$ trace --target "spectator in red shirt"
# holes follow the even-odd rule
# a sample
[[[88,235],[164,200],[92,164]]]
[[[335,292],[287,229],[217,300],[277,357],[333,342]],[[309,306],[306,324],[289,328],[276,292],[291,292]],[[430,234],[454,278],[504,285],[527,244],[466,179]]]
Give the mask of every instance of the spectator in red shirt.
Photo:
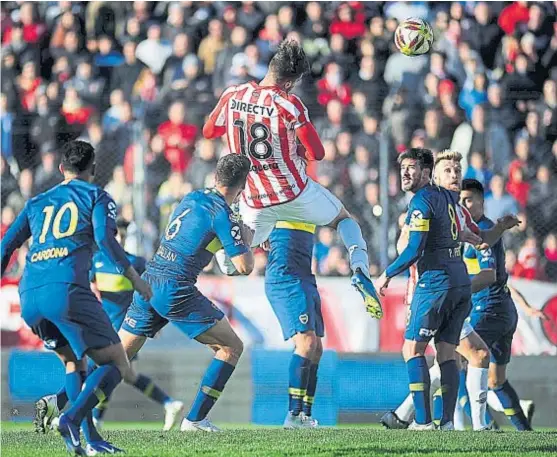
[[[539,266],[539,257],[537,249],[537,243],[535,238],[531,237],[526,240],[524,246],[520,249],[516,263],[514,266],[512,274],[515,276],[533,280],[533,279],[537,279]]]
[[[507,184],[506,189],[509,194],[512,195],[522,208],[525,208],[528,201],[529,194],[530,190],[530,184],[524,180],[524,173],[521,167],[514,168],[510,174],[510,178]]]
[[[25,42],[32,44],[38,43],[45,32],[45,28],[43,24],[37,22],[35,18],[34,4],[31,2],[26,2],[21,5],[20,12],[20,21],[23,27],[23,38]],[[11,42],[12,27],[8,27],[4,32],[3,41],[4,45]]]
[[[528,2],[524,1],[517,1],[504,8],[499,15],[498,24],[500,27],[506,34],[511,35],[515,32],[516,28],[519,23],[528,23],[529,19],[529,13]]]
[[[197,126],[185,123],[185,105],[181,102],[175,102],[170,107],[168,113],[169,120],[161,124],[158,129],[158,134],[165,140],[165,156],[170,163],[173,172],[184,173],[187,169],[192,156],[192,151],[197,135]]]
[[[324,78],[317,82],[318,94],[318,103],[322,105],[327,105],[332,100],[339,100],[342,104],[346,106],[350,104],[352,95],[350,86],[343,82],[343,73],[341,68],[336,62],[331,62],[326,67]]]
[[[342,3],[339,7],[337,12],[338,16],[331,24],[330,29],[330,34],[340,34],[347,40],[351,40],[363,36],[366,32],[366,27],[364,22],[355,17],[354,11],[348,3]]]
[[[69,86],[66,91],[62,107],[62,113],[65,118],[67,123],[71,125],[74,124],[85,127],[94,111],[92,107],[85,105],[79,96],[75,88]]]
[[[18,77],[17,84],[17,88],[19,93],[19,97],[21,105],[24,110],[29,112],[35,110],[35,106],[36,92],[42,81],[37,75],[35,64],[32,62],[27,62],[23,67],[22,74]]]

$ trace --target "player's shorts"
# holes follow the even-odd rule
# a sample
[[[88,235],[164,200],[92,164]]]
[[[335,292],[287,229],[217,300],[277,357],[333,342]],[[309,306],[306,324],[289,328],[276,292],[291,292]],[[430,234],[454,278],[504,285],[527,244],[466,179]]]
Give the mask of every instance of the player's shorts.
[[[278,221],[302,222],[319,226],[325,226],[332,222],[339,214],[343,207],[341,201],[323,186],[309,178],[306,187],[299,196],[288,202],[264,208],[253,208],[247,205],[244,200],[240,198],[240,211],[244,223],[255,231],[251,247],[258,246],[267,240]]]
[[[471,304],[470,299],[471,295],[470,286],[462,286],[445,290],[433,291],[418,287],[413,296],[404,339],[421,342],[427,342],[433,338],[437,342],[441,341],[458,346],[464,322],[470,311]]]
[[[284,339],[287,340],[293,337],[297,333],[301,333],[309,331],[315,331],[316,335],[320,337],[324,337],[324,324],[321,309],[321,300],[316,285],[308,281],[295,280],[278,283],[265,283],[265,289],[266,295],[280,324]]]
[[[190,338],[193,339],[207,331],[223,318],[224,314],[192,284],[165,277],[156,276],[144,273],[142,277],[152,286],[153,296],[150,301],[146,301],[139,293],[135,292],[132,303],[129,308],[121,328],[133,334],[153,338],[168,322],[172,323]]]
[[[518,321],[518,316],[516,312],[500,313],[488,312],[481,311],[471,313],[471,323],[474,329],[490,349],[491,355],[491,362],[500,365],[505,365],[509,363],[511,356],[511,349],[513,337],[517,327]],[[514,303],[512,303],[512,308],[508,309],[514,309]]]
[[[44,341],[45,348],[53,350],[69,345],[77,358],[81,359],[88,349],[99,349],[121,342],[102,306],[90,289],[75,284],[55,283],[24,291],[21,296],[22,317],[36,335]]]
[[[474,330],[473,326],[471,324],[470,317],[467,317],[464,322],[461,330],[459,339],[462,340],[468,337]]]
[[[108,316],[111,323],[115,330],[118,331],[122,325],[125,317],[128,307],[112,302],[108,300],[102,300],[102,306]]]

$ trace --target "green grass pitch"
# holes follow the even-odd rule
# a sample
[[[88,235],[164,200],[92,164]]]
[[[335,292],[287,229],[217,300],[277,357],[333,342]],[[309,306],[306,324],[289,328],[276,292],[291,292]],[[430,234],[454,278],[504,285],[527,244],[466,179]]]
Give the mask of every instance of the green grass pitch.
[[[118,446],[126,450],[127,456],[140,457],[181,457],[196,456],[211,457],[215,456],[229,457],[328,456],[333,457],[350,456],[443,457],[510,457],[557,456],[557,431],[551,430],[529,433],[509,432],[428,432],[386,431],[375,426],[327,428],[315,430],[286,431],[279,428],[249,427],[232,427],[219,434],[183,433],[176,431],[164,434],[156,429],[158,424],[133,423],[129,424],[111,424],[104,432],[105,437]],[[54,457],[67,455],[61,439],[57,434],[38,435],[28,426],[3,423],[1,428],[2,457]]]

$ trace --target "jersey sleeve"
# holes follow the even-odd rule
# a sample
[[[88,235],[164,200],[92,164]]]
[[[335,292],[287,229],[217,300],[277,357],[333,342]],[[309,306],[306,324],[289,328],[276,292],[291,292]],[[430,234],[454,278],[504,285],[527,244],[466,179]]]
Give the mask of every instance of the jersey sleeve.
[[[115,201],[103,190],[98,197],[93,208],[92,219],[95,242],[101,251],[117,265],[120,273],[122,273],[130,266],[130,262],[125,252],[115,238],[117,232],[116,221],[117,211]]]
[[[242,237],[241,229],[233,214],[228,212],[223,209],[223,210],[218,213],[213,222],[213,229],[221,243],[227,256],[231,258],[247,253],[249,250],[245,244]]]
[[[25,241],[31,237],[31,231],[28,216],[28,205],[26,204],[24,208],[12,224],[7,231],[0,244],[1,248],[1,275],[3,275],[10,261],[11,256],[15,250],[22,246]]]
[[[146,262],[145,258],[141,257],[135,257],[133,264],[134,267],[140,276],[146,269]]]
[[[480,269],[481,270],[491,269],[496,270],[497,265],[496,263],[496,259],[494,254],[493,249],[489,248],[484,250],[478,251],[478,261]]]
[[[461,232],[464,228],[468,228],[473,234],[480,235],[481,231],[478,225],[474,221],[471,215],[468,210],[464,207],[461,204],[456,205],[459,225],[459,229]]]
[[[430,226],[430,222],[433,217],[433,212],[430,205],[425,199],[422,194],[417,194],[412,199],[410,203],[405,222],[408,227],[409,232],[429,232]]]
[[[236,90],[236,86],[232,86],[224,91],[221,96],[217,104],[209,116],[211,121],[215,127],[221,127],[225,126],[226,122],[226,106],[231,97],[233,96]]]
[[[292,122],[292,126],[295,130],[310,122],[308,109],[297,95],[292,94],[289,98],[295,109],[295,113],[296,113],[295,117]]]

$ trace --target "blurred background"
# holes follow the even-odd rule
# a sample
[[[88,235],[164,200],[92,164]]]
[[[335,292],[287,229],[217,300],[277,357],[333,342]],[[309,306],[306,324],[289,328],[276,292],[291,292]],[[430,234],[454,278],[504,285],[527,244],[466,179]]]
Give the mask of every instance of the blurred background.
[[[302,42],[311,64],[311,72],[295,90],[305,103],[326,149],[324,161],[308,164],[308,174],[335,193],[362,224],[374,275],[394,257],[400,217],[409,202],[400,190],[396,156],[407,147],[428,147],[435,152],[451,147],[463,153],[465,177],[480,179],[487,191],[486,213],[492,220],[512,211],[524,222],[505,236],[507,268],[514,283],[535,308],[544,309],[547,321],[522,316],[513,351],[519,356],[511,365],[511,376],[521,395],[542,399],[557,394],[557,52],[556,2],[67,2],[8,2],[1,2],[1,234],[5,233],[27,199],[59,183],[59,146],[69,139],[80,139],[93,143],[97,152],[96,183],[106,189],[116,201],[121,216],[130,222],[125,249],[150,259],[174,206],[190,191],[212,185],[216,159],[229,152],[226,142],[203,140],[201,130],[205,118],[226,86],[261,79],[278,44],[287,37]],[[402,302],[404,279],[397,281],[390,290],[384,320],[372,322],[349,286],[346,254],[334,232],[321,228],[316,237],[314,267],[325,305],[327,355],[321,370],[316,405],[316,417],[326,423],[349,420],[373,420],[375,413],[394,406],[406,393],[406,373],[399,357],[406,312]],[[285,411],[289,345],[282,341],[279,326],[263,294],[266,253],[258,251],[256,271],[247,280],[224,278],[212,264],[201,281],[201,289],[225,311],[250,349],[215,412],[215,420],[272,422]],[[43,393],[55,391],[62,378],[55,358],[41,351],[41,344],[20,321],[17,283],[25,262],[24,247],[13,257],[8,277],[2,279],[0,314],[2,318],[2,419],[28,420],[32,402]],[[190,398],[210,355],[169,327],[147,347],[139,366],[151,374],[159,363],[169,367],[158,381],[177,395]],[[435,32],[434,50],[428,55],[410,58],[396,52],[392,38],[399,20],[414,16],[429,20]],[[132,420],[160,420],[160,411],[122,386],[107,418]],[[557,424],[557,411],[541,404],[540,423]]]

